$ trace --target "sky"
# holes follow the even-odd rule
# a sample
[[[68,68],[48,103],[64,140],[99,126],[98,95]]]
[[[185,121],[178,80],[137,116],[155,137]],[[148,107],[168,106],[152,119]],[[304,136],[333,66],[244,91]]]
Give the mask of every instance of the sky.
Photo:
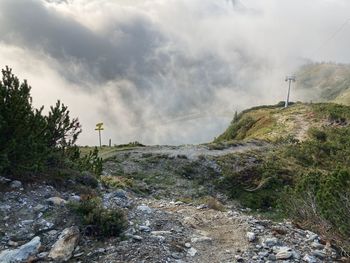
[[[94,124],[104,122],[103,143],[119,144],[137,141],[147,144],[180,144],[209,142],[225,130],[236,111],[261,104],[273,104],[285,99],[287,88],[284,78],[305,63],[323,61],[350,63],[350,1],[344,0],[115,0],[0,0],[0,67],[10,66],[20,79],[27,79],[32,88],[33,103],[37,107],[44,105],[47,110],[58,98],[69,107],[72,117],[78,117],[83,127],[78,143],[82,145],[96,145],[99,139]],[[292,92],[291,100],[302,99]]]

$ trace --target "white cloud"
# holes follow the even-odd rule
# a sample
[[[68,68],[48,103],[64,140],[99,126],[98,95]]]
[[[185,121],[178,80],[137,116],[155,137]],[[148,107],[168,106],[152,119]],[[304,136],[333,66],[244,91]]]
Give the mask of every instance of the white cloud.
[[[2,0],[0,4],[0,61],[13,67],[16,74],[21,78],[26,78],[33,87],[34,102],[38,105],[52,105],[58,98],[68,105],[74,115],[79,116],[85,130],[80,139],[80,144],[93,144],[97,142],[93,124],[102,120],[106,123],[105,139],[112,138],[113,143],[124,143],[135,139],[147,143],[184,143],[209,141],[220,133],[229,122],[230,118],[217,117],[261,103],[274,103],[285,98],[284,75],[292,71],[307,59],[349,62],[350,25],[320,49],[315,52],[339,27],[348,17],[350,2],[345,0],[263,0],[228,1],[222,0],[79,0],[52,1],[29,0]]]

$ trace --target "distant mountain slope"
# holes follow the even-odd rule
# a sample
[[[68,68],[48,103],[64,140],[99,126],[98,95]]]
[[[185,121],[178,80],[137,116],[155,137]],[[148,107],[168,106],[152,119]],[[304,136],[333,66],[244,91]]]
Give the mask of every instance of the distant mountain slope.
[[[308,64],[303,66],[296,72],[297,80],[295,86],[295,90],[298,95],[298,98],[303,101],[330,101],[343,104],[350,105],[350,65],[329,63],[316,63],[314,64]]]

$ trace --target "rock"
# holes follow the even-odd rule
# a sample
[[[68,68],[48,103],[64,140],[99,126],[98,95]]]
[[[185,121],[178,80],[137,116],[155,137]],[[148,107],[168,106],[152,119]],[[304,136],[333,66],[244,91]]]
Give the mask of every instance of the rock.
[[[156,236],[161,235],[168,235],[172,233],[169,231],[152,231],[151,234],[152,235]]]
[[[37,253],[37,257],[40,259],[44,259],[48,256],[49,252],[43,252],[38,254]]]
[[[10,183],[10,187],[14,189],[18,189],[22,188],[22,183],[20,181],[16,180],[15,180]]]
[[[268,247],[272,247],[278,244],[278,239],[274,237],[272,238],[265,238],[262,243],[264,245],[262,246]]]
[[[244,262],[244,259],[239,255],[235,255],[235,258],[237,262]]]
[[[132,235],[132,238],[137,241],[141,241],[144,239],[140,236],[136,235]]]
[[[79,203],[81,201],[81,197],[77,195],[73,195],[69,197],[68,200],[70,202],[75,203]]]
[[[182,254],[178,253],[172,253],[171,256],[175,259],[181,259],[183,257]]]
[[[192,247],[193,248],[191,248],[187,251],[187,255],[191,257],[193,257],[197,254],[197,250],[196,249]]]
[[[317,259],[314,257],[307,254],[303,257],[303,259],[304,261],[310,263],[317,263]]]
[[[127,196],[127,192],[125,190],[121,189],[117,189],[114,193],[114,195],[115,197],[127,199],[128,198]]]
[[[18,242],[17,242],[10,240],[9,242],[8,240],[8,245],[13,247],[17,247],[18,246]]]
[[[315,241],[311,244],[311,246],[312,248],[317,249],[323,249],[324,247],[325,246],[321,244]]]
[[[199,210],[208,208],[208,205],[204,204],[202,204],[198,206],[195,208]]]
[[[46,200],[50,205],[59,206],[65,205],[67,202],[67,201],[59,197],[52,197],[50,198],[49,198]]]
[[[268,256],[268,260],[271,261],[276,261],[276,256],[273,254],[269,254]]]
[[[276,259],[280,260],[283,259],[288,259],[292,257],[293,253],[291,251],[285,250],[283,250],[279,252],[276,255]]]
[[[39,204],[37,205],[33,208],[35,212],[43,212],[47,210],[47,207],[43,205]]]
[[[139,230],[145,232],[150,232],[151,230],[149,226],[141,226],[140,225]]]
[[[74,250],[74,249],[78,242],[80,233],[78,227],[74,226],[73,227],[67,228],[63,230],[55,244],[53,246],[48,256],[50,258],[56,261],[66,261],[70,259]]]
[[[33,223],[35,221],[33,220],[25,220],[21,221],[21,224],[24,225],[29,225]]]
[[[251,232],[247,232],[246,236],[249,242],[253,242],[254,241],[256,237],[255,233]]]
[[[54,226],[54,224],[42,218],[43,219],[38,220],[35,224],[34,227],[37,233],[38,232],[47,231],[52,229]]]
[[[212,238],[204,236],[200,236],[202,237],[197,237],[191,238],[191,242],[194,243],[207,242],[211,242],[212,240]]]
[[[0,253],[0,262],[3,263],[12,263],[27,262],[28,258],[38,253],[38,250],[41,245],[40,238],[41,237],[34,237],[31,241],[23,245],[16,249],[12,250],[5,250]]]
[[[11,181],[11,180],[2,176],[0,176],[0,183],[5,184]]]
[[[147,214],[151,214],[152,213],[152,209],[149,207],[145,205],[139,205],[141,206],[137,206],[136,210],[137,208],[137,210]]]
[[[263,251],[258,253],[259,257],[263,258],[268,256],[270,254],[266,251]]]
[[[326,253],[324,251],[320,250],[316,250],[312,252],[312,255],[318,258],[323,259],[326,257]]]
[[[185,243],[185,247],[187,248],[191,248],[191,244],[189,243]]]

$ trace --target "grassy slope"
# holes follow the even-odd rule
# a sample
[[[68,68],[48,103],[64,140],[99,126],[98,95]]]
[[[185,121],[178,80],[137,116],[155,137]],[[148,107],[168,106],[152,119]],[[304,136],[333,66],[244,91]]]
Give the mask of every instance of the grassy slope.
[[[266,107],[258,107],[247,110],[241,113],[236,120],[233,120],[227,130],[214,141],[217,142],[236,140],[259,139],[274,142],[289,137],[293,137],[299,140],[303,140],[307,139],[307,130],[311,127],[319,127],[325,122],[324,118],[318,118],[315,113],[315,108],[314,104],[308,104],[296,103],[287,108],[284,108],[278,105]]]
[[[300,68],[296,74],[297,75],[296,90],[303,98],[307,98],[307,100],[320,101],[331,101],[347,105],[350,105],[350,65],[337,64],[327,63],[317,63],[315,64],[309,64],[304,66]]]
[[[223,173],[223,180],[218,184],[232,197],[241,201],[243,205],[265,211],[277,211],[281,209],[290,217],[303,226],[313,229],[327,238],[334,239],[350,252],[350,242],[346,239],[350,232],[350,220],[348,216],[350,209],[349,193],[350,188],[350,107],[333,103],[303,104],[298,103],[286,109],[275,106],[266,106],[253,108],[241,113],[225,132],[216,139],[216,143],[222,143],[226,141],[255,138],[278,142],[270,151],[262,152],[253,152],[239,156],[224,156],[216,158]],[[238,171],[232,168],[245,163],[244,167]]]

